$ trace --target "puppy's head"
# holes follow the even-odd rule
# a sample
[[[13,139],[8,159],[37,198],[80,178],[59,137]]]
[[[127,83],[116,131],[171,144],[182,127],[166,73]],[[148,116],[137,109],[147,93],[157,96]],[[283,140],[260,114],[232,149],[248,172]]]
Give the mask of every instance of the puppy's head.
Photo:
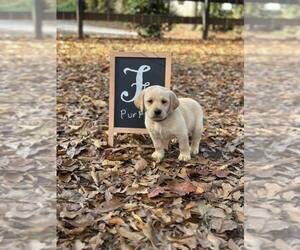
[[[155,121],[160,121],[166,119],[168,115],[174,111],[179,105],[179,101],[176,95],[170,90],[161,86],[155,85],[150,87],[149,87],[142,91],[138,97],[134,101],[135,106],[143,112],[145,111],[149,118]]]

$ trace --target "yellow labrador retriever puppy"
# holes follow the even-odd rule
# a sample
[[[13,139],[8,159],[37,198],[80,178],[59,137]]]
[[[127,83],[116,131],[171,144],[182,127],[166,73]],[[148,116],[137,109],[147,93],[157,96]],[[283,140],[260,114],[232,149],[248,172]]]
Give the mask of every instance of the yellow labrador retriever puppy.
[[[135,106],[143,112],[145,112],[145,125],[149,133],[155,147],[155,151],[151,156],[158,162],[162,160],[164,156],[164,149],[167,149],[170,140],[175,137],[178,139],[180,150],[179,160],[183,161],[187,161],[191,159],[191,154],[198,154],[199,150],[199,145],[203,129],[203,112],[199,103],[190,98],[178,98],[170,89],[156,85],[155,86],[151,86],[142,91],[138,97],[134,101]],[[191,147],[189,147],[189,134],[191,137]]]

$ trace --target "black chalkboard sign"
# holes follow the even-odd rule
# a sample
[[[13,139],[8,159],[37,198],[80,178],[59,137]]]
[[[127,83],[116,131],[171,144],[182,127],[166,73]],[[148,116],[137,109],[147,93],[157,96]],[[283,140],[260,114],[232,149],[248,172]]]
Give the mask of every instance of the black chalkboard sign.
[[[153,85],[161,85],[170,88],[171,68],[171,56],[167,53],[150,53],[134,52],[130,53],[124,52],[116,52],[111,54],[110,77],[109,118],[109,144],[113,146],[113,135],[115,132],[124,133],[147,133],[144,123],[144,114],[134,106],[134,99],[139,95],[142,90]]]

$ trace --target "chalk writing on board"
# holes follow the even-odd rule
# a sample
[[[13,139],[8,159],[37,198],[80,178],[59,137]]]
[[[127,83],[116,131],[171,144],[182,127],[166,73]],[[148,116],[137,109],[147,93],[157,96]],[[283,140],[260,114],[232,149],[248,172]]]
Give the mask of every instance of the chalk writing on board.
[[[133,69],[126,67],[123,71],[124,74],[127,75],[127,71],[136,73],[136,82],[131,84],[131,87],[135,86],[136,88],[135,94],[132,99],[127,100],[123,97],[128,97],[129,95],[128,91],[126,91],[126,90],[121,93],[120,97],[122,101],[128,103],[133,102],[143,89],[149,86],[151,84],[148,82],[143,83],[143,73],[151,70],[151,67],[147,65],[143,65],[139,67],[138,70]]]
[[[125,109],[122,109],[120,112],[120,117],[122,120],[125,119],[130,119],[137,118],[141,119],[139,118],[143,117],[143,112],[140,111],[136,112],[129,112]]]

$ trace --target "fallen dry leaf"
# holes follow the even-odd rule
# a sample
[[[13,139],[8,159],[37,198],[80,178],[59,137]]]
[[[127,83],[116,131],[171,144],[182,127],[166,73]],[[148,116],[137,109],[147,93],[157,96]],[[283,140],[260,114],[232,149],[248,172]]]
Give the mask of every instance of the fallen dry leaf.
[[[228,248],[231,250],[241,250],[241,249],[231,238],[228,242]]]
[[[214,173],[217,177],[222,178],[224,178],[228,176],[229,172],[230,171],[224,170],[216,170]]]
[[[157,249],[159,246],[159,241],[157,237],[157,233],[155,232],[153,227],[152,226],[148,221],[147,223],[143,224],[142,227],[142,231],[147,238],[148,238],[151,243],[153,247]]]
[[[120,243],[121,249],[122,250],[133,250],[133,248],[127,244],[123,238],[121,237]]]
[[[188,246],[191,249],[195,249],[197,245],[197,240],[195,236],[193,235],[188,235],[190,236],[179,237],[175,237],[167,236],[167,240],[171,242],[174,242]]]
[[[135,163],[134,167],[137,172],[141,172],[142,171],[146,168],[147,164],[147,161],[145,159],[141,158]]]
[[[163,187],[157,187],[153,189],[153,191],[152,189],[148,195],[149,198],[153,198],[159,195],[164,193],[165,192],[165,188]]]
[[[119,217],[114,217],[110,218],[107,222],[108,224],[115,225],[124,225],[125,223],[123,219]]]
[[[116,209],[117,209],[123,205],[122,201],[118,199],[113,199],[109,201],[106,201],[100,204],[95,211],[95,212],[99,213],[103,213],[115,210]]]
[[[102,234],[100,231],[99,233],[91,238],[90,237],[89,244],[92,248],[94,250],[99,249],[103,243],[104,241],[102,239]]]
[[[198,189],[192,183],[182,182],[183,183],[176,182],[172,182],[165,188],[166,190],[179,195],[179,196],[183,196],[187,194],[195,192]]]
[[[148,195],[149,198],[153,198],[161,194],[167,193],[171,193],[176,194],[180,196],[183,196],[187,194],[196,192],[198,190],[199,193],[202,193],[204,191],[200,186],[197,190],[197,187],[191,183],[185,182],[172,182],[167,185],[168,186],[161,187],[157,187],[150,191],[150,192]]]
[[[139,241],[143,239],[144,237],[144,236],[137,232],[130,231],[128,228],[124,227],[118,227],[117,230],[118,233],[123,237],[133,241]]]
[[[188,172],[188,176],[192,177],[203,176],[208,176],[209,174],[209,170],[206,168],[195,168],[197,169],[193,169],[189,171]]]

